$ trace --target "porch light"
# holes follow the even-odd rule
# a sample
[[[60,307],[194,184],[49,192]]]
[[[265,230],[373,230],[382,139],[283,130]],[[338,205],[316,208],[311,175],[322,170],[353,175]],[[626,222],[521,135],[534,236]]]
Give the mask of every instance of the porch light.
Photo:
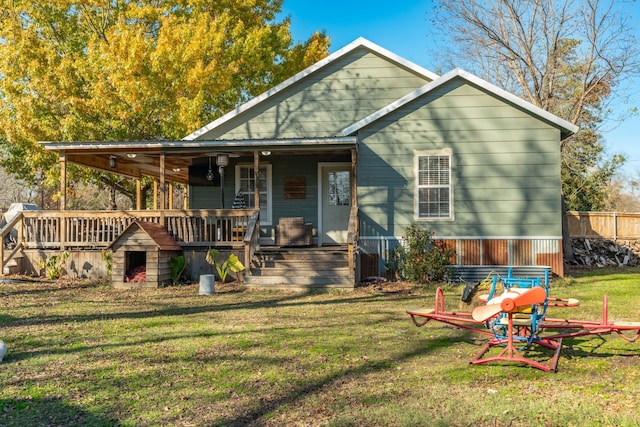
[[[131,159],[135,158],[138,155],[135,153],[127,153],[126,156]]]
[[[271,151],[261,151],[261,154],[264,156],[269,156],[271,155]]]
[[[229,158],[228,154],[219,153],[221,154],[217,154],[216,160],[216,164],[220,167],[225,167],[227,166],[229,162]]]
[[[181,168],[179,167],[174,167],[172,168],[173,172],[180,172],[181,170]]]
[[[110,155],[109,158],[109,167],[113,169],[114,168],[116,168],[117,164],[116,162],[117,158],[115,155]]]

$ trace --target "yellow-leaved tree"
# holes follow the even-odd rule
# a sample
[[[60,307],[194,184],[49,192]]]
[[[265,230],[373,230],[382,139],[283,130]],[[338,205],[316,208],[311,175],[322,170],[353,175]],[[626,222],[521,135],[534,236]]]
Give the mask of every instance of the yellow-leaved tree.
[[[0,0],[0,153],[5,169],[20,178],[32,182],[37,175],[49,186],[56,186],[59,176],[56,156],[42,150],[37,141],[145,140],[180,138],[328,55],[329,38],[319,31],[302,43],[292,42],[288,19],[277,22],[282,0],[96,0],[43,2],[35,0]],[[99,183],[133,197],[133,183],[114,175],[87,170],[71,169],[71,180]]]

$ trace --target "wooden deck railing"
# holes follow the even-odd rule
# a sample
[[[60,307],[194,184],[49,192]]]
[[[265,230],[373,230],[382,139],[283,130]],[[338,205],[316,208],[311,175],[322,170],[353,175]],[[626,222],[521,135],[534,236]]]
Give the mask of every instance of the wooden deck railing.
[[[16,246],[6,259],[4,244],[0,244],[0,260],[2,271],[7,262],[22,248],[53,249],[89,248],[96,249],[106,248],[132,223],[137,220],[161,223],[182,247],[208,247],[223,246],[242,247],[246,245],[257,245],[258,237],[255,236],[258,222],[258,210],[248,209],[235,209],[231,210],[183,210],[103,211],[24,211],[18,215],[0,231],[3,243],[13,228],[19,230],[13,240]],[[252,254],[255,249],[245,248],[245,254]],[[245,235],[252,225],[251,235]]]

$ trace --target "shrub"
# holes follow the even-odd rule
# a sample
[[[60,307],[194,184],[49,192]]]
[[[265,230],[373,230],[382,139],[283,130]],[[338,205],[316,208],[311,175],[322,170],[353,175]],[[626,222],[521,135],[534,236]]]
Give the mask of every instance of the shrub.
[[[42,258],[40,261],[40,268],[44,270],[47,278],[51,280],[56,280],[60,278],[65,272],[65,267],[66,261],[69,256],[69,252],[65,251],[58,255],[53,255],[48,258]]]
[[[442,242],[431,240],[431,231],[412,223],[405,231],[405,239],[404,244],[397,247],[393,256],[396,261],[399,275],[406,280],[418,283],[426,283],[441,280],[450,272],[450,259],[454,255],[454,251],[446,248]]]
[[[218,274],[219,279],[224,283],[225,282],[229,271],[236,273],[242,272],[245,268],[237,256],[231,253],[225,261],[221,262],[217,261],[217,257],[219,250],[214,248],[210,248],[207,252],[205,259],[208,263],[215,267]]]
[[[169,263],[171,271],[171,275],[172,283],[175,285],[179,283],[182,277],[184,271],[186,267],[186,261],[184,255],[179,255],[169,259]]]

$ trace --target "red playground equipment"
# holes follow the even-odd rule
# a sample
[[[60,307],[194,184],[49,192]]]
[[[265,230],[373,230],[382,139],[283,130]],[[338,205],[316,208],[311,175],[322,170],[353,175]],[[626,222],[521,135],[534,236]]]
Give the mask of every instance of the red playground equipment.
[[[548,273],[543,280],[527,278],[513,278],[510,271],[507,278],[494,277],[490,293],[478,298],[487,304],[473,308],[472,313],[445,311],[444,294],[441,288],[436,289],[434,309],[417,308],[407,308],[407,312],[416,326],[420,327],[433,320],[489,336],[488,340],[470,363],[475,365],[499,361],[522,363],[546,371],[556,372],[563,339],[592,335],[601,335],[614,333],[629,342],[634,342],[640,338],[640,322],[610,322],[608,318],[608,300],[606,294],[603,298],[602,319],[598,321],[577,320],[546,318],[547,307],[574,307],[579,305],[579,301],[575,299],[550,298],[548,294]],[[536,345],[552,350],[554,354],[546,364],[523,356],[531,345]],[[486,354],[494,347],[502,347],[497,355],[490,356]],[[495,296],[497,285],[500,281],[503,286],[503,294]]]

